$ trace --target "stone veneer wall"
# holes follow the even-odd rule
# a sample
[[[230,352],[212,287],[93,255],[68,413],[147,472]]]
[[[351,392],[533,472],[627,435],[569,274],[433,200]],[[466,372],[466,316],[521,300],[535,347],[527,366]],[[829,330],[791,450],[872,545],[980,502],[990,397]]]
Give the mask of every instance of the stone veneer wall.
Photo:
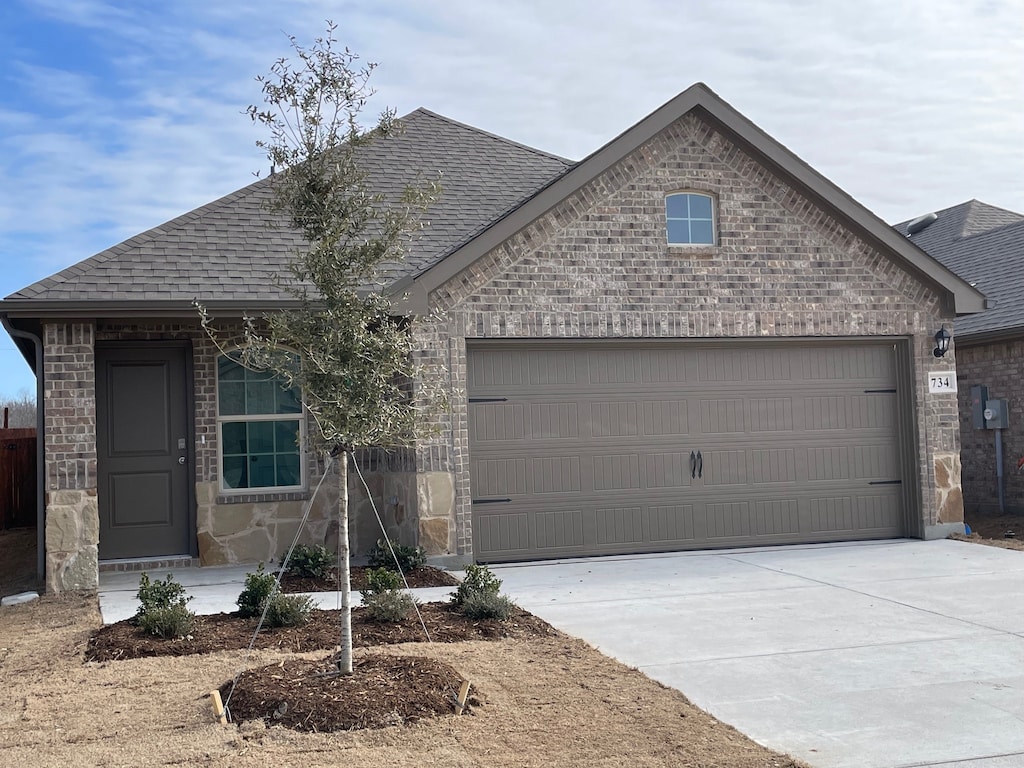
[[[1009,428],[1002,430],[1004,466],[1004,503],[1008,511],[1024,513],[1024,473],[1017,471],[1017,462],[1024,454],[1024,386],[1020,383],[1024,362],[1024,337],[1010,340],[977,345],[961,342],[957,349],[964,497],[967,510],[998,511],[998,496],[995,454],[995,435],[993,430],[977,429],[973,426],[970,387],[974,385],[987,385],[990,398],[1009,400]]]
[[[678,121],[432,293],[429,302],[441,314],[416,322],[417,363],[451,395],[451,412],[437,417],[438,436],[417,448],[419,471],[451,477],[455,500],[449,541],[458,555],[472,555],[466,383],[467,342],[477,339],[561,338],[565,339],[851,337],[885,336],[910,339],[916,431],[906,437],[917,440],[919,519],[908,532],[913,535],[933,535],[953,529],[961,522],[957,396],[928,394],[926,372],[935,368],[933,335],[941,323],[951,324],[935,291],[920,282],[758,162],[714,126],[691,114]],[[715,246],[667,246],[664,228],[664,198],[667,193],[687,190],[711,193],[716,201],[719,241]],[[941,370],[955,366],[952,352],[941,363]]]
[[[95,591],[98,587],[98,543],[99,521],[97,499],[94,335],[93,323],[45,323],[43,329],[45,477],[46,489],[46,591],[53,593],[68,591]]]

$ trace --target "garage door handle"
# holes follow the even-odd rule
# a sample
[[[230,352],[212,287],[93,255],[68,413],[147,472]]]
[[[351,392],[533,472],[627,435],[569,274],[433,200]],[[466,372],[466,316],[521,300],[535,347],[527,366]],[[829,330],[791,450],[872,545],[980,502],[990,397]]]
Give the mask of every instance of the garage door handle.
[[[701,451],[697,451],[697,476],[702,479],[703,473],[703,460]]]
[[[483,504],[506,503],[510,503],[512,499],[508,498],[496,498],[494,499],[472,499],[471,502],[473,504]]]
[[[691,479],[696,479],[696,456],[695,452],[691,451],[689,459],[689,462],[691,474]]]

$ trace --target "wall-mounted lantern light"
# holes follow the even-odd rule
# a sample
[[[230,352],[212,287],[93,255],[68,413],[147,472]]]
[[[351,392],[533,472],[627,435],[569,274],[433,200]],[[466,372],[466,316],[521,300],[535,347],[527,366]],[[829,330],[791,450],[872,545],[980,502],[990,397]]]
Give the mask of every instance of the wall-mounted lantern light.
[[[936,347],[933,351],[934,356],[938,358],[942,357],[948,352],[952,335],[944,328],[939,328],[934,337],[936,343]]]

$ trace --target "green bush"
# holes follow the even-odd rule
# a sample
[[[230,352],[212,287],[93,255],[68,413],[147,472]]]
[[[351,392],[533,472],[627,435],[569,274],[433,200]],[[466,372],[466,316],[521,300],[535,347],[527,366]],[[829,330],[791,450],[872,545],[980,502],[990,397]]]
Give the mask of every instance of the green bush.
[[[313,599],[309,595],[293,594],[284,594],[279,592],[270,597],[266,615],[265,624],[270,627],[282,627],[299,626],[306,623],[310,613],[314,607]]]
[[[140,601],[140,606],[136,614],[136,618],[159,609],[167,609],[178,604],[183,605],[193,598],[186,596],[185,588],[174,580],[169,573],[165,580],[151,581],[147,573],[143,572],[140,577],[139,587],[136,598]]]
[[[490,619],[506,620],[510,617],[515,605],[507,596],[482,592],[469,593],[460,606],[460,612],[467,617],[475,620]]]
[[[404,620],[415,607],[417,601],[411,596],[401,591],[403,584],[401,575],[394,571],[383,567],[369,569],[366,574],[368,588],[361,591],[362,601],[373,621],[394,623]]]
[[[337,558],[331,550],[324,546],[311,546],[299,544],[294,549],[288,561],[287,572],[295,576],[325,580],[329,578],[337,564]]]
[[[193,628],[195,621],[195,614],[186,607],[191,597],[187,597],[183,586],[175,581],[170,574],[163,580],[151,581],[147,573],[142,572],[137,596],[141,605],[134,619],[135,623],[148,633],[166,639],[171,639],[187,635]]]
[[[495,576],[486,565],[475,565],[471,564],[465,568],[465,575],[456,592],[451,594],[451,602],[460,607],[470,598],[477,595],[492,596],[498,596],[502,581]]]
[[[138,624],[146,633],[166,639],[172,639],[184,637],[192,631],[195,623],[195,614],[188,609],[183,601],[167,607],[153,608],[137,617]]]
[[[256,572],[247,574],[244,587],[236,602],[239,608],[239,615],[243,617],[258,617],[262,615],[264,605],[276,588],[276,579],[273,573],[265,573],[263,563],[260,563]]]
[[[396,570],[396,558],[398,562],[397,567],[402,573],[407,573],[417,568],[424,566],[426,562],[425,550],[421,547],[416,547],[401,545],[393,545],[394,555],[385,540],[379,539],[369,553],[368,560],[370,567],[375,568],[383,567],[392,570]]]
[[[402,577],[398,572],[382,567],[368,569],[365,574],[368,586],[368,589],[362,592],[364,596],[368,593],[374,593],[401,589],[404,585]]]

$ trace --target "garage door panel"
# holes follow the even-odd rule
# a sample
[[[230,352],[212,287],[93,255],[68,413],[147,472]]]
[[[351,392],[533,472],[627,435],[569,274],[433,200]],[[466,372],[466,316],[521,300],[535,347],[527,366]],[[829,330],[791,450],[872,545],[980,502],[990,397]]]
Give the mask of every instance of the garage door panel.
[[[579,456],[555,456],[551,457],[537,457],[530,460],[529,492],[535,494],[555,494],[578,493],[583,489],[583,481],[582,466],[585,460]]]
[[[758,500],[753,503],[752,508],[753,534],[757,537],[774,537],[798,534],[802,531],[800,503],[797,498],[791,497],[771,500]]]
[[[594,491],[629,490],[641,489],[640,463],[640,455],[632,453],[627,454],[616,454],[593,457],[593,487]]]
[[[850,533],[873,530],[899,536],[899,528],[892,523],[900,504],[899,494],[894,491],[886,492],[839,496],[823,496],[810,499],[810,527],[813,532]]]
[[[648,541],[655,544],[662,544],[670,542],[692,542],[696,537],[696,528],[694,514],[694,506],[690,504],[674,504],[672,505],[653,505],[648,508]]]
[[[572,510],[539,512],[535,514],[533,527],[536,537],[531,543],[531,547],[543,547],[550,550],[565,549],[577,549],[585,545],[584,532],[584,512],[581,508]]]
[[[482,553],[501,553],[507,556],[531,551],[534,545],[531,541],[530,530],[531,532],[530,515],[524,513],[506,513],[480,516],[474,519],[475,550]]]
[[[642,416],[641,423],[641,434],[648,436],[684,436],[689,434],[689,427],[688,404],[686,400],[655,400],[642,402],[640,408]]]
[[[590,403],[589,409],[591,432],[592,437],[599,438],[634,436],[639,435],[639,410],[636,402],[630,400],[615,402],[602,401]]]
[[[689,488],[692,482],[689,465],[689,454],[682,452],[676,453],[657,453],[645,455],[643,459],[643,472],[641,486],[645,489],[676,489],[681,490]]]
[[[894,347],[888,344],[827,347],[794,343],[766,348],[631,343],[600,345],[566,344],[543,350],[510,345],[498,351],[470,349],[470,445],[474,546],[479,560],[494,561],[595,554],[900,536],[903,498]],[[700,452],[702,473],[689,462]],[[483,373],[477,371],[481,352],[485,352]],[[542,373],[545,365],[556,365],[555,373]]]
[[[475,460],[472,466],[474,494],[478,497],[495,497],[524,496],[529,493],[527,463],[526,458],[488,459]]]

